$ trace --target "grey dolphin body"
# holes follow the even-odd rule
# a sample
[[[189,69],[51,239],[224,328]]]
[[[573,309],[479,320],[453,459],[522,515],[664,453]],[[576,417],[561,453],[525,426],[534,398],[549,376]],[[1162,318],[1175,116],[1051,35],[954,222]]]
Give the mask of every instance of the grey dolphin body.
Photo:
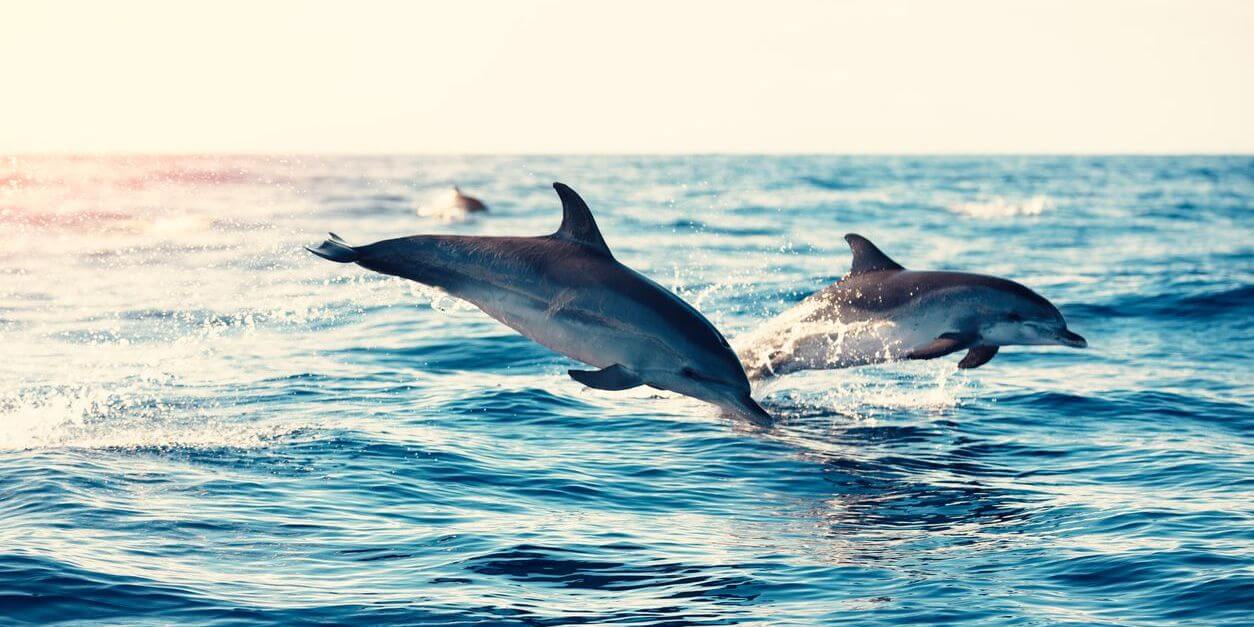
[[[862,235],[850,234],[845,237],[853,252],[852,270],[844,279],[814,294],[753,333],[745,342],[738,341],[741,356],[751,380],[810,369],[840,368],[903,359],[932,359],[967,349],[958,368],[974,368],[989,362],[1004,345],[1061,345],[1083,349],[1088,343],[1069,329],[1055,305],[1018,282],[991,276],[956,272],[912,271],[901,267]]]
[[[473,304],[492,317],[533,340],[564,355],[602,369],[597,371],[571,370],[569,375],[587,386],[610,391],[645,385],[675,392],[709,402],[760,425],[770,425],[771,417],[750,397],[750,386],[739,360],[719,331],[698,311],[666,289],[615,260],[604,241],[585,202],[569,186],[554,183],[563,205],[562,225],[553,235],[534,237],[491,237],[419,235],[352,247],[335,236],[310,252],[340,263],[354,262],[368,269],[430,285]]]

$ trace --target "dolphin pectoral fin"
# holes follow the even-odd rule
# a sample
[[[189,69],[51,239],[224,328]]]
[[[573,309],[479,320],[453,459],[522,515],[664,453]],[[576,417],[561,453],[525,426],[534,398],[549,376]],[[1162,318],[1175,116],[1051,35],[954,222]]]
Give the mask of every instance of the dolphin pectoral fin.
[[[619,364],[615,364],[598,371],[580,370],[569,370],[568,373],[572,378],[586,386],[597,389],[614,391],[630,389],[645,384],[638,375]]]
[[[971,369],[976,368],[990,361],[998,352],[1000,346],[994,345],[980,345],[971,348],[963,359],[958,364],[958,369]]]
[[[969,347],[973,345],[976,338],[954,333],[945,333],[924,347],[912,351],[907,355],[907,359],[922,360],[938,358]]]

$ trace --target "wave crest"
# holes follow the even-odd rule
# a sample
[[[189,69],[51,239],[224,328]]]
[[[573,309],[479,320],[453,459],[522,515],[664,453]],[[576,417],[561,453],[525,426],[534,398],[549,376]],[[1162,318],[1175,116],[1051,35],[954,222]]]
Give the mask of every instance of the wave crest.
[[[1054,208],[1055,203],[1046,196],[1038,195],[1027,198],[1017,199],[1010,199],[998,196],[984,201],[966,202],[950,204],[947,208],[954,213],[976,218],[1000,218],[1022,216],[1035,216],[1040,215]]]

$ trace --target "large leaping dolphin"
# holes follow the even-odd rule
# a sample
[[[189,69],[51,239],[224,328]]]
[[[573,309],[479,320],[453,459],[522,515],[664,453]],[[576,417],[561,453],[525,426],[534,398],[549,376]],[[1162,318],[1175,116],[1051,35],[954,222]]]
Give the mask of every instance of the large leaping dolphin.
[[[666,289],[615,260],[607,246],[586,203],[570,188],[557,182],[554,186],[563,204],[563,223],[554,235],[534,237],[490,237],[422,235],[382,241],[364,246],[351,247],[335,235],[310,252],[339,263],[354,262],[368,269],[430,285],[473,304],[492,317],[542,345],[601,370],[569,370],[570,376],[586,386],[606,390],[622,390],[642,385],[668,390],[709,402],[764,427],[772,418],[750,397],[750,386],[739,360],[719,331],[698,311]]]
[[[1005,345],[1061,345],[1083,349],[1087,340],[1069,330],[1060,312],[1051,302],[1021,284],[1003,278],[969,273],[905,270],[860,234],[845,235],[853,253],[852,269],[844,279],[812,295],[736,343],[747,372],[753,380],[804,370],[838,368],[903,359],[931,359],[964,350],[968,351],[957,367],[974,369],[988,362]]]

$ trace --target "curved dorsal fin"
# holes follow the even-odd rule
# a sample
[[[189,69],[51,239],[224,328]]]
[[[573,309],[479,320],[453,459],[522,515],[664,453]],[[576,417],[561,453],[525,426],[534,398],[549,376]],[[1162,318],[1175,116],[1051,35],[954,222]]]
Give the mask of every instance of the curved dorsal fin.
[[[559,182],[555,182],[553,186],[561,199],[563,207],[563,217],[561,225],[553,237],[582,244],[598,251],[608,256],[612,256],[599,230],[587,205],[579,195],[571,188]]]
[[[879,271],[896,270],[904,270],[905,268],[891,259],[881,251],[869,240],[857,234],[849,233],[845,237],[853,253],[853,257],[850,275]]]

